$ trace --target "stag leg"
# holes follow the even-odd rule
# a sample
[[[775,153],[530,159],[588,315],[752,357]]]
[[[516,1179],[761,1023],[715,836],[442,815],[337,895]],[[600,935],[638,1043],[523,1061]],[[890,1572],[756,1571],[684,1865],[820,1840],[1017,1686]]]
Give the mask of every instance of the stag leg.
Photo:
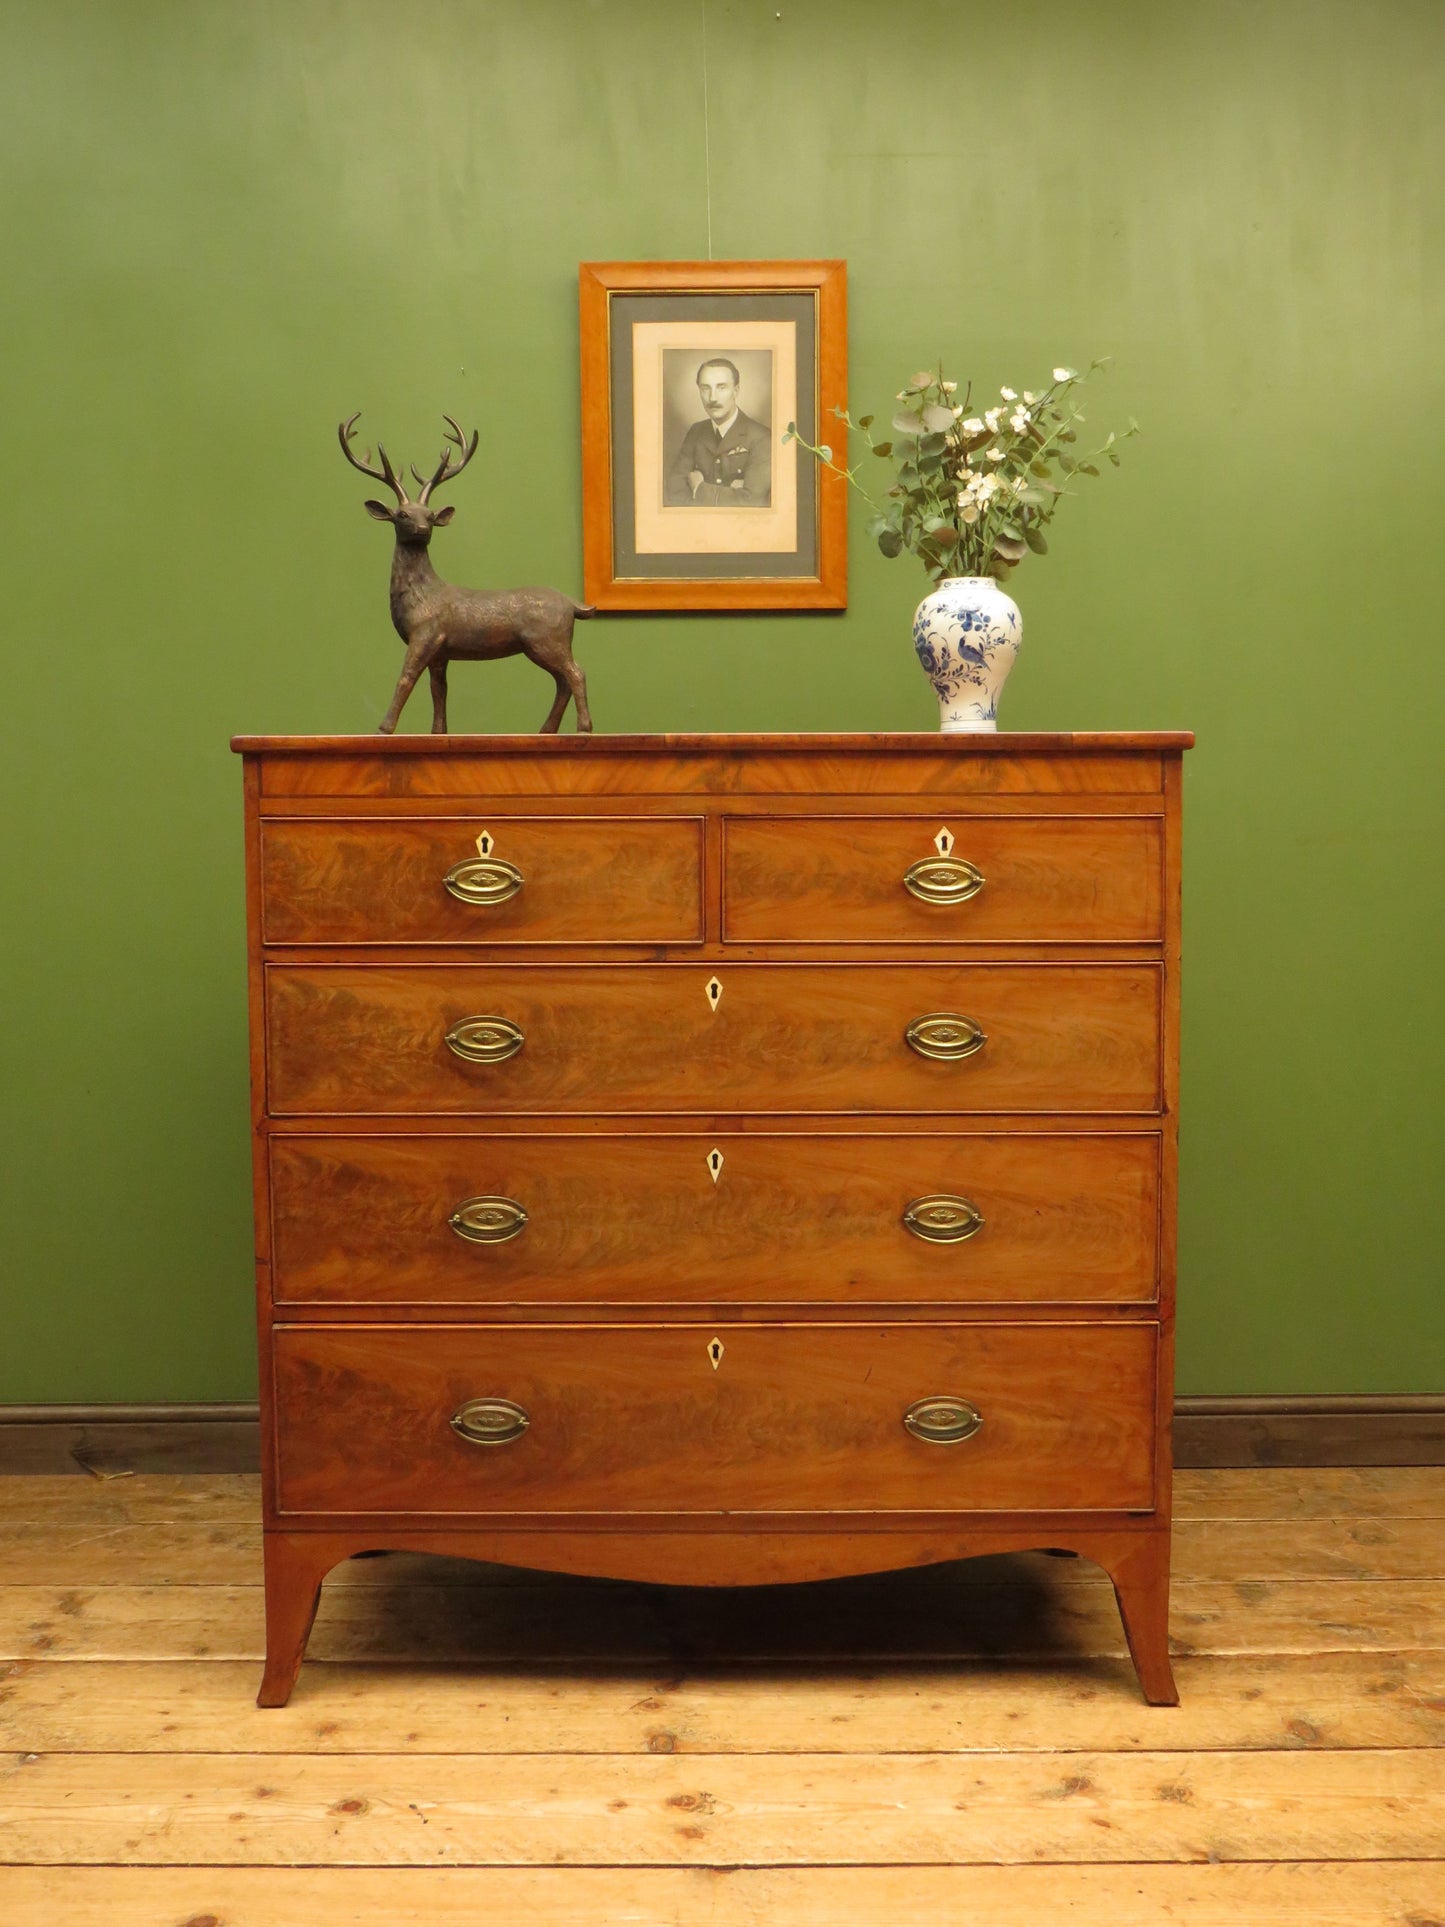
[[[556,684],[557,694],[546,718],[540,728],[539,733],[557,733],[564,713],[571,695],[571,690],[567,679],[560,670],[554,669],[550,671]]]
[[[389,734],[394,732],[402,710],[423,668],[427,666],[437,646],[433,640],[413,639],[408,646],[402,670],[386,715],[378,726],[378,733]]]
[[[585,676],[579,665],[570,656],[563,665],[563,672],[566,676],[575,702],[576,726],[579,733],[592,733],[593,725],[587,700]]]
[[[447,734],[447,664],[444,660],[434,662],[428,667],[433,703],[433,717],[431,734]]]

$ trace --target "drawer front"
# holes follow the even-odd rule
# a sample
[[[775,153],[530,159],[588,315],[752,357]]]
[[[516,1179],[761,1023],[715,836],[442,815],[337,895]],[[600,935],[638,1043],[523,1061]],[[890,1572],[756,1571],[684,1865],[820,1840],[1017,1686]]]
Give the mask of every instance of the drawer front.
[[[277,1304],[471,1305],[595,1303],[1152,1302],[1157,1286],[1160,1140],[1156,1134],[901,1136],[851,1133],[810,1137],[727,1133],[704,1136],[275,1136],[271,1139],[272,1277]]]
[[[1155,965],[1121,965],[708,965],[408,967],[273,966],[267,970],[268,1097],[273,1114],[414,1114],[839,1111],[920,1113],[986,1111],[1151,1112],[1160,1102],[1160,971]]]
[[[807,817],[728,818],[724,846],[724,938],[734,942],[966,943],[971,942],[1147,943],[1162,940],[1162,820],[1150,817]]]
[[[1146,1325],[763,1326],[706,1326],[476,1327],[280,1327],[274,1336],[280,1509],[284,1513],[522,1514],[1045,1510],[1147,1508],[1152,1504],[1156,1329]],[[917,1437],[905,1427],[905,1415],[933,1399],[968,1402],[982,1424],[955,1444]],[[525,1427],[507,1442],[473,1443],[452,1427],[456,1414],[494,1440],[517,1413]]]
[[[702,938],[702,823],[700,818],[510,817],[491,814],[474,817],[265,820],[261,831],[263,941],[269,944],[471,944],[697,942]]]

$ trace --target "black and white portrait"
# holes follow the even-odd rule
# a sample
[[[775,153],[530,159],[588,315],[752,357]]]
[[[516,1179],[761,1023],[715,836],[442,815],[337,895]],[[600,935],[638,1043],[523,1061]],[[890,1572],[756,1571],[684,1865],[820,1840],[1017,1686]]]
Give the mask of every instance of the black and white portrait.
[[[733,346],[721,353],[669,347],[662,350],[664,502],[671,507],[767,509],[772,503],[773,469],[773,353],[767,348]]]

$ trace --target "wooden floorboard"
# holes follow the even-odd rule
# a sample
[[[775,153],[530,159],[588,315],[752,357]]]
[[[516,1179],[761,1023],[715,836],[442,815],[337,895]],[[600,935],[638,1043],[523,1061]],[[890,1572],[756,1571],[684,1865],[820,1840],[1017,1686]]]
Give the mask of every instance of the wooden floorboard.
[[[637,1667],[515,1666],[307,1663],[288,1708],[262,1711],[252,1703],[258,1677],[255,1662],[19,1662],[0,1670],[0,1724],[39,1752],[184,1752],[357,1754],[409,1750],[456,1755],[530,1753],[811,1753],[1358,1748],[1445,1747],[1445,1654],[1344,1654],[1183,1658],[1176,1664],[1181,1706],[1151,1709],[1141,1701],[1126,1659],[967,1662],[944,1667],[815,1665],[660,1671]]]
[[[255,1709],[261,1633],[257,1481],[244,1475],[0,1479],[0,1923],[19,1927],[359,1927],[517,1920],[656,1927],[933,1927],[945,1913],[980,1927],[1035,1927],[1044,1920],[1142,1927],[1177,1919],[1208,1927],[1445,1927],[1445,1467],[1199,1471],[1180,1474],[1171,1625],[1182,1706],[1150,1709],[1139,1700],[1108,1582],[1088,1562],[1019,1555],[822,1585],[736,1593],[591,1582],[405,1555],[349,1562],[328,1581],[308,1664],[288,1709]]]
[[[775,1869],[292,1869],[288,1868],[0,1869],[0,1915],[9,1927],[412,1927],[478,1927],[478,1923],[533,1927],[937,1927],[944,1921],[979,1927],[1155,1927],[1179,1920],[1191,1927],[1441,1927],[1440,1863],[1376,1862]]]

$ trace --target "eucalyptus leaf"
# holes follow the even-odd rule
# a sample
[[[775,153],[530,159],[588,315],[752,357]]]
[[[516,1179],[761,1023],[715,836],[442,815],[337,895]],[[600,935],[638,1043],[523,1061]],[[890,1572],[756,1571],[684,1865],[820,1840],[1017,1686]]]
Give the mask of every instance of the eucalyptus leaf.
[[[831,447],[826,444],[821,444],[818,449],[818,457],[825,462],[831,462],[833,455]]]
[[[1015,540],[1001,534],[995,541],[995,553],[1009,563],[1015,563],[1023,559],[1027,552],[1027,546],[1022,538]]]
[[[790,421],[787,425],[782,438],[784,444],[796,438],[797,434],[796,424]]]
[[[901,410],[892,415],[891,425],[897,434],[908,436],[921,436],[925,431],[921,414],[915,411]]]
[[[1078,466],[1078,472],[1089,476],[1098,477],[1101,471],[1092,463],[1081,463],[1076,466]]]
[[[871,413],[860,417],[856,425],[861,430],[866,430],[870,428],[875,418]]]
[[[947,446],[947,436],[941,433],[933,432],[924,436],[920,442],[920,453],[924,455],[934,455],[941,454]]]
[[[891,441],[884,441],[873,444],[873,453],[877,456],[888,458],[893,453],[893,445]]]
[[[952,426],[954,419],[952,408],[937,404],[931,404],[924,407],[922,411],[923,420],[928,430],[935,432],[945,432]]]
[[[1046,554],[1048,550],[1047,542],[1042,531],[1036,527],[1031,526],[1025,532],[1025,539],[1030,550],[1037,554]]]
[[[895,558],[901,553],[903,546],[903,538],[899,531],[892,528],[885,528],[877,536],[878,546],[883,555],[890,558]]]

